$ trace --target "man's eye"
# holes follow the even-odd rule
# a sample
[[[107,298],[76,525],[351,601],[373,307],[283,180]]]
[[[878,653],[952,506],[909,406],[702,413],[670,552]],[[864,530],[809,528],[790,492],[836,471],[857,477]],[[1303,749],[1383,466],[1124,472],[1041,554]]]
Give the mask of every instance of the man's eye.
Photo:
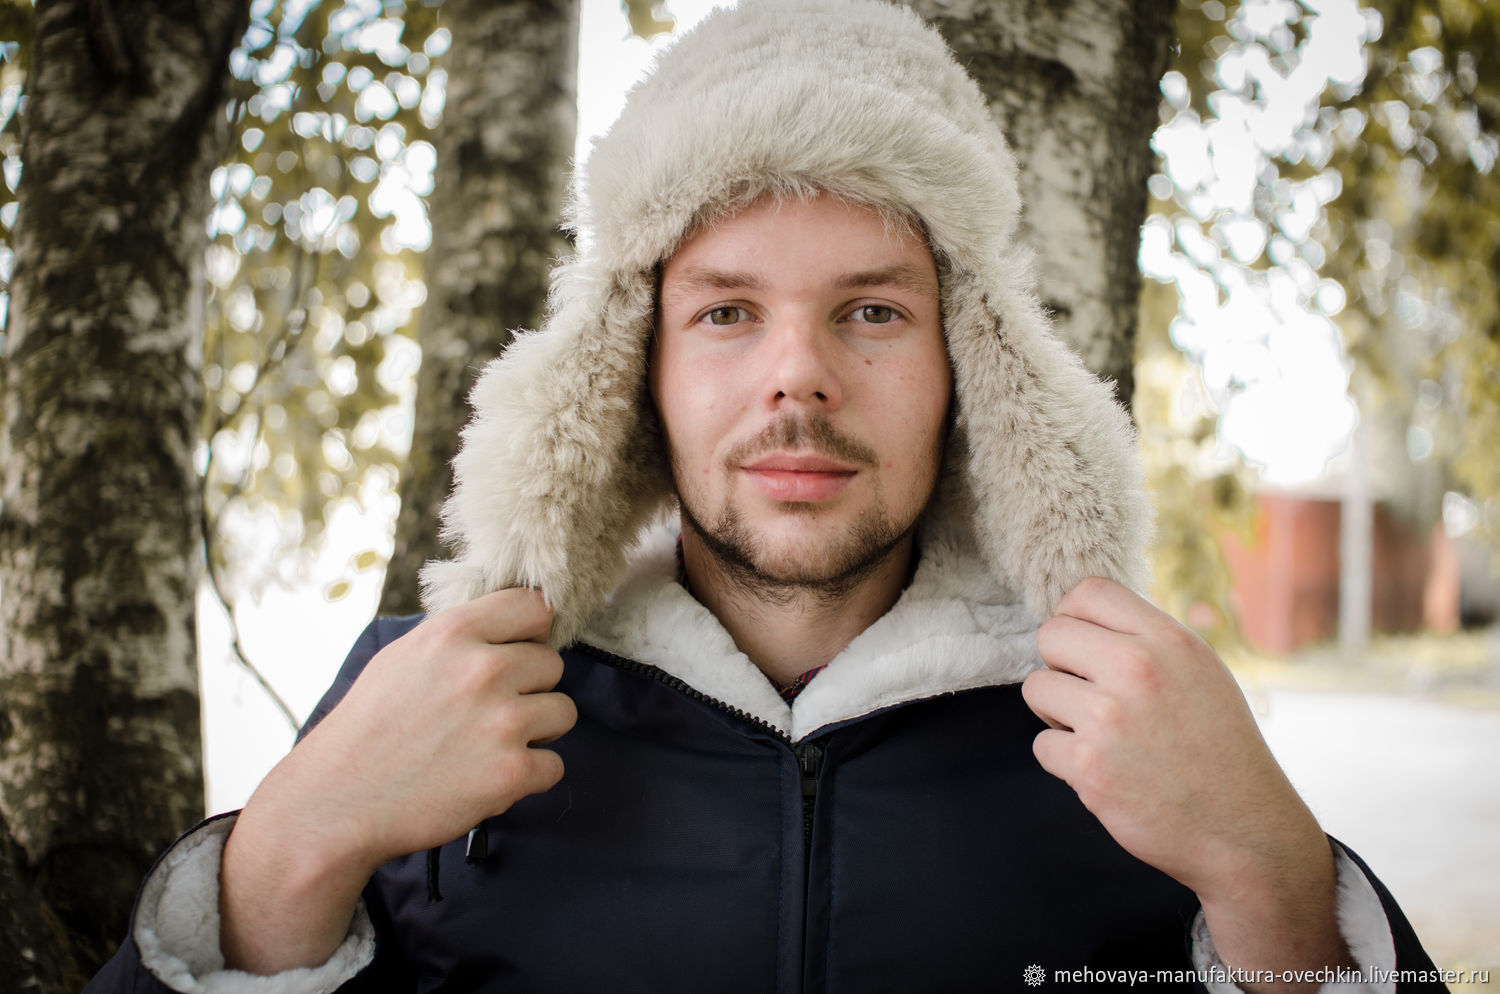
[[[744,318],[744,311],[741,307],[727,305],[711,309],[705,316],[710,324],[723,326],[735,324]]]
[[[896,319],[897,315],[893,307],[882,305],[863,305],[854,311],[853,316],[857,319],[868,323],[877,324],[888,323]]]

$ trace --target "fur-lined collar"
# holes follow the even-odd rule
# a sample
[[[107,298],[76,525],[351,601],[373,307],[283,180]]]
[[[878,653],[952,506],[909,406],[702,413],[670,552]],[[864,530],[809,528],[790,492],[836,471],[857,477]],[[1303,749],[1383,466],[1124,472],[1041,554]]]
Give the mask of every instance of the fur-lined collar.
[[[981,560],[958,544],[935,535],[923,537],[921,560],[911,582],[893,608],[852,641],[790,705],[781,699],[769,680],[736,645],[714,615],[678,584],[673,530],[663,527],[651,530],[634,553],[627,577],[585,627],[580,641],[657,668],[709,696],[757,717],[798,742],[826,726],[905,702],[978,687],[1017,682],[1041,664],[1035,643],[1036,620],[1012,592],[999,585]]]

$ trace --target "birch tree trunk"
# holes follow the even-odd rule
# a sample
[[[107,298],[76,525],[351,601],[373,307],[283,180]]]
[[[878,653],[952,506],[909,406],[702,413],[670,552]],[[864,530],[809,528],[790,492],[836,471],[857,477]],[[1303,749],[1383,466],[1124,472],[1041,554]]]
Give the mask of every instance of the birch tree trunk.
[[[510,329],[536,326],[543,314],[549,270],[565,246],[557,225],[576,133],[576,72],[579,17],[577,0],[549,0],[543,3],[514,0],[447,0],[443,9],[453,28],[443,121],[436,133],[437,165],[429,209],[434,238],[426,257],[426,295],[419,332],[421,350],[412,446],[402,477],[395,549],[386,573],[379,614],[405,614],[420,611],[416,574],[427,560],[448,555],[438,540],[438,511],[451,486],[451,461],[457,449],[459,431],[471,413],[466,399],[481,366],[511,341]]]
[[[199,553],[199,480],[193,463],[201,415],[202,267],[210,174],[223,150],[228,53],[243,31],[247,5],[235,0],[42,0],[37,5],[23,137],[23,164],[3,375],[3,432],[0,441],[0,830],[13,836],[0,842],[0,904],[66,928],[72,939],[29,952],[52,962],[27,973],[27,937],[3,930],[0,958],[10,990],[48,990],[62,957],[69,969],[90,974],[123,936],[136,885],[157,854],[203,814],[203,793],[194,619]]]
[[[1133,385],[1134,344],[1140,281],[1137,259],[1154,156],[1148,141],[1157,124],[1159,82],[1166,69],[1173,39],[1174,0],[910,0],[910,5],[936,26],[980,85],[1020,161],[1025,238],[1038,251],[1041,292],[1059,331],[1093,371],[1115,380],[1117,396],[1129,408]]]

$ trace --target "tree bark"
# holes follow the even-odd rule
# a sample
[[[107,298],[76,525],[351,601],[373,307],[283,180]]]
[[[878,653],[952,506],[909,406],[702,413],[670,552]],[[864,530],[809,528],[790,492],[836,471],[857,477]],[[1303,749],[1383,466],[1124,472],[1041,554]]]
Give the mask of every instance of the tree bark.
[[[416,574],[428,559],[447,556],[438,538],[438,509],[451,487],[451,462],[470,411],[466,398],[482,365],[509,344],[512,327],[535,327],[544,313],[548,272],[565,246],[557,225],[576,132],[577,0],[552,0],[546,3],[484,0],[448,0],[443,9],[454,31],[448,59],[445,117],[435,136],[437,159],[434,188],[428,202],[434,239],[426,256],[427,297],[418,327],[422,358],[418,374],[413,440],[401,482],[395,550],[386,572],[379,613],[404,614],[420,610]]]
[[[1037,250],[1042,300],[1053,311],[1056,328],[1094,371],[1115,381],[1118,399],[1129,409],[1133,387],[1134,344],[1140,281],[1137,259],[1154,157],[1149,141],[1158,122],[1159,82],[1166,69],[1173,39],[1174,0],[910,0],[910,5],[938,28],[981,87],[1020,162],[1024,237]]]
[[[202,267],[210,174],[223,151],[228,53],[244,31],[247,5],[233,0],[44,0],[37,5],[23,138],[23,158],[3,378],[3,434],[0,443],[0,836],[0,906],[27,909],[41,924],[55,919],[71,934],[69,968],[89,974],[123,937],[136,885],[157,854],[203,814],[203,793],[194,614],[199,554],[199,481],[194,461],[201,416]],[[45,969],[15,975],[13,990],[62,989]],[[25,940],[5,928],[9,951],[26,962]],[[38,951],[55,969],[65,952],[56,945]]]

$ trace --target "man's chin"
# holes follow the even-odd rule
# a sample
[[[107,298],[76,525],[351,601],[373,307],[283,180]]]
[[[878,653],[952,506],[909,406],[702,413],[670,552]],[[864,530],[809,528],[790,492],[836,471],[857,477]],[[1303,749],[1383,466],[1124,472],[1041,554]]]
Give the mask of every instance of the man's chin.
[[[758,508],[747,515],[734,505],[719,513],[707,527],[683,504],[683,533],[691,532],[718,569],[735,585],[767,594],[813,593],[826,597],[844,597],[908,546],[912,527],[897,528],[879,508],[844,522],[826,506],[796,504],[768,514]]]

